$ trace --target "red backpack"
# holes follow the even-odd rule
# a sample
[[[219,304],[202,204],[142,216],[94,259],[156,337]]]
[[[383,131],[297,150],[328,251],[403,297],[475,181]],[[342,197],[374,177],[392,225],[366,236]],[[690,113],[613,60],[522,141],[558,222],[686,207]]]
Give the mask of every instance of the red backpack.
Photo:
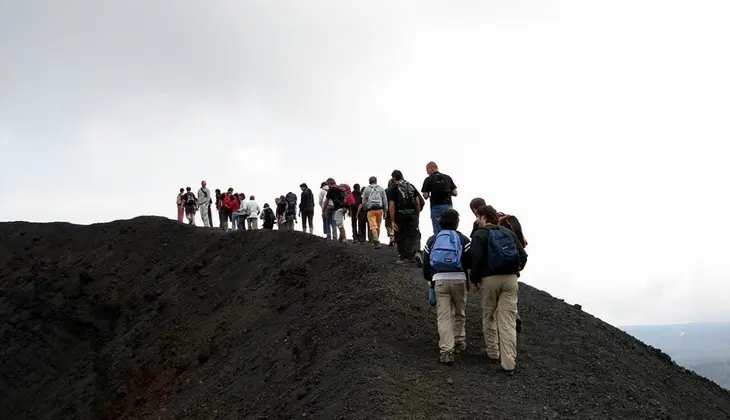
[[[354,205],[355,204],[355,200],[350,187],[348,184],[341,184],[339,187],[343,194],[344,200],[344,204],[346,207],[350,207]]]

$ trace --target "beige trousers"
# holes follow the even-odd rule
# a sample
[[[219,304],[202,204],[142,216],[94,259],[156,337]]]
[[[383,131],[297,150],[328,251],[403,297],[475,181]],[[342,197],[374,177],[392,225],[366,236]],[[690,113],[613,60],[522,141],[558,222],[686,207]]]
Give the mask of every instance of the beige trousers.
[[[465,328],[466,318],[465,312],[467,299],[465,280],[438,280],[434,282],[435,284],[437,319],[437,324],[439,335],[439,347],[441,353],[449,352],[454,350],[455,343],[464,342],[466,338]]]
[[[515,368],[517,352],[517,340],[516,325],[518,294],[518,277],[514,275],[498,275],[485,277],[481,281],[482,324],[488,357],[501,361],[502,369],[511,370]]]

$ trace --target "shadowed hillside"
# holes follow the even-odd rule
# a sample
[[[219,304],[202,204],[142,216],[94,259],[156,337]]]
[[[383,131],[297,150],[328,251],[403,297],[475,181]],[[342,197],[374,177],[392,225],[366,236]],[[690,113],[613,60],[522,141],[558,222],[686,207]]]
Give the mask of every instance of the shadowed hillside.
[[[0,223],[0,411],[5,419],[222,419],[329,418],[456,419],[730,419],[730,392],[672,363],[667,356],[625,333],[541,291],[521,283],[520,310],[525,326],[519,338],[518,369],[514,377],[507,377],[483,355],[476,296],[470,292],[467,330],[469,347],[453,367],[439,365],[435,316],[426,302],[426,287],[417,270],[395,265],[393,250],[338,244],[297,232],[255,231],[228,233],[184,226],[162,218],[144,217],[95,225]]]

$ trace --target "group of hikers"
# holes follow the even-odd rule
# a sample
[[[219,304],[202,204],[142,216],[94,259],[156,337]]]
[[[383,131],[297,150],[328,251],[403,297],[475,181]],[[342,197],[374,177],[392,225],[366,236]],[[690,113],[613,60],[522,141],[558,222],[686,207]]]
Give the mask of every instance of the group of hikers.
[[[471,199],[470,208],[476,218],[469,238],[458,231],[460,215],[453,207],[451,199],[459,194],[452,177],[440,172],[435,162],[426,164],[427,175],[420,190],[406,180],[400,170],[394,170],[384,189],[375,176],[370,177],[367,186],[339,184],[332,177],[321,183],[317,203],[321,211],[324,233],[327,239],[347,243],[345,220],[350,216],[354,243],[371,243],[375,249],[381,248],[380,238],[381,224],[385,224],[390,246],[397,246],[398,263],[412,262],[423,269],[423,276],[429,283],[429,302],[436,307],[440,354],[439,362],[453,365],[456,355],[466,348],[465,313],[469,286],[481,295],[482,323],[487,357],[499,363],[506,374],[513,374],[516,364],[517,334],[522,326],[517,309],[518,295],[518,278],[527,261],[526,242],[518,218],[498,211],[480,198]],[[302,231],[312,234],[315,205],[314,192],[303,182],[300,197],[291,191],[275,199],[275,211],[267,203],[260,207],[254,197],[229,189],[224,193],[215,189],[215,207],[219,215],[219,226],[223,231],[234,230],[258,229],[258,220],[262,220],[264,229],[294,230],[298,219],[302,219]],[[203,180],[196,196],[189,187],[180,190],[177,200],[179,223],[186,216],[189,224],[195,225],[195,215],[199,211],[205,227],[213,227],[212,214],[213,197]],[[430,211],[433,233],[421,251],[420,215],[427,199],[430,203]]]

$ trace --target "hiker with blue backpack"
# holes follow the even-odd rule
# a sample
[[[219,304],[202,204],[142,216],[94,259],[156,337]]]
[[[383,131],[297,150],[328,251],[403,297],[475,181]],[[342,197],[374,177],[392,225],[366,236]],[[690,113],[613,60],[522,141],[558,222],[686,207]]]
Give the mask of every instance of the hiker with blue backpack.
[[[518,295],[518,278],[527,261],[527,255],[516,234],[506,227],[499,225],[499,217],[496,210],[491,206],[481,206],[476,210],[478,228],[472,236],[471,248],[473,255],[470,280],[473,286],[473,290],[481,293],[482,323],[487,355],[492,361],[499,361],[505,373],[512,375],[516,366],[517,348],[517,335],[516,326]]]
[[[446,209],[440,214],[439,223],[440,231],[428,239],[424,248],[423,269],[424,278],[429,282],[429,301],[432,306],[436,306],[437,316],[437,325],[439,334],[440,362],[444,364],[454,364],[454,354],[463,351],[466,347],[466,334],[465,330],[467,293],[467,270],[471,268],[472,256],[469,238],[457,231],[459,220],[459,213],[453,209]]]

